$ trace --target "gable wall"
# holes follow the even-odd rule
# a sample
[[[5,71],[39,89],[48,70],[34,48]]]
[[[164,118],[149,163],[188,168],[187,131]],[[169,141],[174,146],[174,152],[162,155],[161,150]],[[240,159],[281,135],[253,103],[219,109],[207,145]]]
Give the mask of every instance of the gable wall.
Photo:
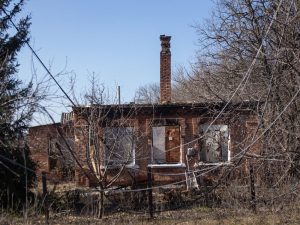
[[[38,164],[37,171],[40,174],[37,174],[38,179],[41,179],[41,175],[42,171],[46,172],[46,175],[55,179],[63,180],[63,171],[59,168],[49,170],[48,152],[49,148],[49,142],[50,138],[59,138],[58,128],[65,138],[73,139],[72,130],[71,132],[70,128],[64,127],[59,123],[55,124],[51,124],[39,126],[31,127],[29,129],[29,146],[31,154],[32,159]]]

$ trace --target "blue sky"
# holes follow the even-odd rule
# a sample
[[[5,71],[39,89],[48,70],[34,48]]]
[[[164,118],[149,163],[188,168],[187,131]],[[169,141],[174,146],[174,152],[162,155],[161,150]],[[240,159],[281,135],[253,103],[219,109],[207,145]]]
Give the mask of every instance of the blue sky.
[[[148,83],[159,82],[159,61],[160,43],[159,36],[163,34],[171,36],[172,70],[179,64],[185,65],[195,56],[197,49],[197,35],[194,28],[190,26],[196,22],[203,23],[203,19],[209,17],[209,12],[214,4],[209,0],[188,0],[184,1],[174,0],[152,0],[145,1],[129,0],[125,1],[117,0],[108,1],[92,0],[87,1],[67,0],[31,0],[26,3],[21,15],[26,15],[31,13],[32,19],[30,43],[44,63],[49,67],[51,62],[51,73],[56,74],[62,71],[71,72],[77,76],[76,87],[78,93],[89,85],[87,78],[88,71],[92,73],[100,74],[100,79],[112,92],[116,92],[116,85],[121,86],[121,102],[125,103],[133,100],[135,91],[140,86]],[[25,46],[18,58],[20,64],[19,75],[22,80],[28,80],[31,75],[31,53]],[[53,102],[52,112],[55,119],[59,121],[61,112],[69,110]],[[45,72],[34,59],[37,76],[43,77]],[[69,78],[61,75],[60,82],[67,91]]]

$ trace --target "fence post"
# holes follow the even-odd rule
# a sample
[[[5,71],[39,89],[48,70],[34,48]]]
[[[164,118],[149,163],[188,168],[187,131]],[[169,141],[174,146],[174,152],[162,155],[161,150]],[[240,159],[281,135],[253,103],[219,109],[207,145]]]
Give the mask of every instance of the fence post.
[[[43,192],[44,203],[45,219],[47,225],[48,223],[49,218],[48,203],[47,191],[46,180],[46,174],[43,170],[42,174],[42,178]]]
[[[254,212],[255,214],[256,212],[256,204],[255,200],[256,202],[255,195],[255,189],[254,174],[253,164],[251,162],[250,164],[250,181],[251,197],[251,205],[252,209]]]
[[[149,188],[148,192],[149,206],[149,210],[151,219],[153,219],[153,208],[152,195],[152,191],[151,176],[151,167],[147,167],[148,184],[148,188]]]

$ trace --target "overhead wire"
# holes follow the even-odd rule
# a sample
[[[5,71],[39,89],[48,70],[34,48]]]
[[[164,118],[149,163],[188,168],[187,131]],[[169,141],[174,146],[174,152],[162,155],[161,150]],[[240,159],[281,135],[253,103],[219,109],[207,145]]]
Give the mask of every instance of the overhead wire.
[[[216,167],[223,166],[231,166],[230,164],[221,162],[220,163],[210,164],[203,164],[200,166],[206,167],[208,167],[207,168],[195,170],[192,172],[188,172],[168,173],[164,173],[152,172],[151,170],[151,174],[163,176],[175,176],[188,174],[197,173],[208,170],[214,166],[218,166]],[[144,173],[149,173],[148,171],[133,167],[125,167],[128,169],[133,170]],[[49,129],[48,130],[52,135],[56,135]],[[98,159],[101,157],[93,157]],[[73,150],[70,146],[71,151],[73,151]],[[235,158],[233,157],[232,157],[231,160]],[[38,120],[37,122],[39,123]],[[63,155],[62,152],[61,154]]]
[[[251,143],[243,150],[246,154],[246,151],[262,137],[277,121],[287,109],[297,96],[300,91],[300,87],[293,97],[281,112],[276,118],[265,130],[262,134]],[[208,194],[222,183],[241,161],[243,157],[241,157],[238,163],[236,163],[235,167],[231,169],[229,173],[224,177],[223,177],[221,181],[205,193],[206,196]],[[150,190],[150,188],[143,188],[145,189],[125,190],[120,191],[118,190],[103,190],[101,191],[110,192],[128,192],[145,191]],[[4,159],[9,162],[19,166],[23,168],[25,168],[24,166],[20,164],[1,155],[0,156],[0,157]],[[204,196],[200,196],[189,203],[181,206],[179,207],[174,208],[174,210],[188,205],[198,200]],[[49,179],[50,179],[54,180],[58,182],[65,183],[69,184],[69,183],[57,180],[53,178],[43,175]],[[42,174],[29,168],[26,169],[29,171],[34,172],[38,174]],[[162,187],[166,186],[168,185],[164,185],[160,186],[156,186],[152,188],[151,189],[161,188]],[[70,184],[72,186],[76,186],[78,185]],[[84,188],[81,186],[77,186],[82,188]],[[157,212],[162,212],[160,211],[154,211]],[[178,183],[177,181],[176,183],[172,183],[174,184]],[[182,181],[183,182],[186,180]]]
[[[97,188],[97,190],[95,191],[108,193],[112,192],[113,193],[136,192],[151,190],[162,188],[186,182],[186,180],[179,180],[181,181],[174,182],[169,184],[156,186],[149,188],[145,188],[126,190],[120,190],[108,189],[104,189],[102,190]],[[86,187],[77,185],[64,181],[59,180],[51,177],[51,176],[44,175],[41,173],[37,171],[31,169],[27,167],[27,170],[31,172],[35,173],[39,175],[47,178],[56,182],[64,184],[68,184],[71,186],[72,186],[89,190],[95,190],[88,187]],[[14,161],[0,154],[0,157],[8,162],[23,168],[25,169],[25,166]],[[215,168],[211,168],[210,170],[200,174],[195,177],[199,177],[204,174],[209,173],[219,167],[221,166],[215,166]],[[188,180],[192,179],[194,178],[188,178]]]
[[[258,57],[258,55],[259,55],[266,38],[270,30],[273,23],[277,16],[277,14],[281,5],[283,1],[284,0],[281,0],[279,4],[275,13],[274,12],[274,16],[271,21],[270,25],[269,25],[266,33],[264,37],[263,37],[261,42],[262,42],[255,57],[247,71],[246,75],[247,75],[247,77],[247,78],[243,87],[241,90],[241,94],[240,92],[239,97],[243,92],[246,85],[250,76],[251,72]],[[247,73],[249,74],[248,76]]]
[[[31,50],[35,56],[42,65],[44,68],[55,82],[61,90],[73,105],[76,106],[66,93],[56,80],[54,77],[46,67],[38,56],[35,52],[31,47],[29,43],[27,41],[26,43],[27,45]],[[57,129],[58,132],[63,139],[69,150],[76,162],[79,166],[87,178],[91,181],[91,180],[87,174],[85,172],[82,167],[79,163],[78,161],[71,150],[67,142],[61,133],[59,129]],[[19,30],[15,25],[4,9],[3,7],[2,9],[13,25],[18,32]],[[42,109],[46,112],[53,122],[54,124],[55,122],[52,117],[43,106]],[[25,170],[27,171],[28,170],[33,171],[25,166]],[[95,186],[96,190],[98,189]],[[1,156],[2,158],[4,157],[2,156]]]
[[[96,186],[94,184],[91,179],[83,168],[79,161],[78,160],[76,156],[75,158],[74,151],[72,151],[69,145],[69,144],[64,137],[65,136],[61,133],[60,129],[57,129],[57,131],[65,143],[69,152],[70,152],[75,161],[85,176],[87,177],[91,184],[93,184],[94,188],[97,190],[98,190]],[[55,125],[55,122],[53,118],[45,108],[41,106],[42,109],[46,112],[49,117],[53,122]]]
[[[207,131],[211,126],[224,111],[231,101],[241,85],[245,79],[249,70],[248,70],[246,74],[242,80],[240,84],[230,99],[226,104],[221,111],[217,116],[211,123],[210,125],[202,136],[196,139],[186,143],[180,146],[169,149],[163,153],[168,152],[177,149],[175,148],[180,148],[184,146],[188,145],[195,142],[195,141],[199,140],[204,137]],[[60,89],[74,106],[75,106],[74,102],[73,102],[57,81],[38,56],[28,42],[26,42],[27,45],[44,68],[51,77],[53,79]],[[18,27],[17,27],[6,12],[4,8],[2,8],[3,11],[13,25],[17,31],[19,31]],[[151,157],[153,156],[149,156],[149,157],[138,158],[137,160],[141,160],[146,159]],[[65,144],[68,146],[68,143]],[[160,153],[158,154],[164,154],[162,153]],[[62,138],[64,139],[63,136]],[[50,115],[49,113],[48,115]],[[282,0],[281,1],[282,3]]]
[[[46,68],[44,64],[32,48],[28,42],[26,42],[26,43],[38,60],[43,66],[44,68],[49,74],[62,91],[74,106],[76,105],[73,102],[62,88],[56,80],[52,75],[50,71]],[[176,147],[172,149],[166,150],[166,152],[173,150],[177,148],[181,148],[181,146],[184,146],[192,143],[196,141],[196,139],[178,147]],[[65,140],[62,134],[59,135],[64,139],[64,140],[70,151],[75,160],[76,160],[77,164],[79,164],[75,156],[73,156],[73,151],[69,148],[68,144]],[[4,12],[11,22],[17,31],[19,31],[19,30],[15,25],[4,9],[2,8]],[[47,111],[46,112],[44,107],[41,108],[48,114],[48,116],[52,118],[53,123],[55,123],[53,119],[50,114]],[[89,176],[86,174],[81,165],[80,167],[88,179],[90,180]],[[143,158],[138,158],[138,160],[141,160],[145,158]],[[58,132],[60,133],[59,129]],[[226,107],[225,105],[224,109]],[[200,136],[199,140],[201,138]],[[220,114],[217,116],[218,117]],[[205,134],[202,136],[203,137]],[[148,156],[147,158],[149,158]]]
[[[287,109],[297,96],[299,94],[300,90],[300,87],[293,97],[281,112],[276,118],[264,131],[261,135],[250,143],[242,152],[246,153],[247,150],[253,145],[269,130],[277,121]],[[7,158],[1,155],[0,156],[1,157],[5,159],[10,162],[20,166],[24,168],[24,166],[15,162],[14,161]],[[124,191],[126,192],[132,192],[136,191],[149,190],[149,188],[144,188],[146,189],[127,190]],[[242,159],[242,156],[239,160],[239,161],[231,171],[239,164]],[[158,187],[153,187],[152,189],[163,187],[164,186],[160,186]],[[32,172],[34,172],[34,171],[28,168],[26,169],[29,170]],[[226,178],[229,174],[223,178],[222,181]],[[184,182],[186,180],[184,180],[180,182]],[[175,184],[179,182],[176,182],[172,184]],[[108,192],[111,192],[107,190],[105,190]],[[51,179],[48,177],[47,177],[47,178]],[[219,185],[221,183],[220,181]],[[53,180],[55,180],[54,178]],[[57,179],[56,181],[58,181]],[[212,189],[214,189],[213,187]],[[123,190],[122,192],[124,192]]]
[[[282,115],[294,100],[300,92],[300,87],[298,90],[290,101],[276,118],[265,130],[256,140],[255,138],[256,136],[263,119],[266,108],[269,98],[273,81],[274,75],[275,70],[277,65],[277,59],[276,61],[273,70],[272,75],[269,86],[267,97],[265,103],[265,104],[259,123],[253,136],[251,144],[247,146],[248,147],[243,150],[243,155],[231,170],[222,178],[220,182],[215,185],[203,195],[184,205],[179,206],[168,210],[175,210],[186,206],[189,205],[203,197],[211,192],[223,182],[231,173],[241,161],[244,157],[246,153],[251,147],[254,144],[271,128]],[[282,37],[281,37],[279,47],[281,44]],[[154,211],[157,212],[162,212],[163,210],[159,211]],[[284,32],[285,28],[282,33],[282,36]],[[278,12],[279,8],[277,8]]]
[[[166,152],[174,150],[177,148],[188,145],[195,142],[195,141],[199,140],[204,137],[207,131],[218,118],[224,111],[232,100],[234,96],[237,92],[238,90],[241,86],[243,82],[249,75],[250,74],[254,64],[255,64],[257,57],[260,52],[263,42],[262,43],[252,63],[239,85],[234,92],[229,100],[223,108],[211,123],[203,135],[200,137],[184,144],[180,146],[169,149],[164,152]],[[61,90],[74,106],[76,105],[74,103],[67,94],[59,84],[51,73],[46,67],[44,64],[32,48],[28,42],[26,42],[26,43],[31,50],[47,72],[52,78],[59,87]],[[270,25],[269,26],[265,36],[263,39],[267,36],[270,29],[271,25],[276,17],[278,11],[281,5],[283,0],[281,0],[273,17]],[[4,8],[2,8],[3,11],[9,19],[17,31],[19,31],[19,30],[6,12]],[[149,157],[139,158],[137,160],[147,159],[153,156],[147,156]],[[164,153],[159,153],[162,154]]]
[[[257,139],[253,140],[251,144],[245,149],[244,148],[245,153],[246,153],[248,149],[262,137],[274,124],[281,116],[286,110],[289,106],[294,100],[299,93],[300,89],[299,89],[288,104],[282,111],[278,116],[266,129]],[[242,83],[248,75],[246,74],[242,80],[242,81],[238,87],[224,107],[210,125],[211,126],[218,118],[224,111],[225,109],[232,100],[234,95],[236,94]],[[60,87],[63,92],[71,102],[74,106],[75,105],[72,101],[67,95],[49,71],[47,69],[39,58],[29,44],[28,42],[27,44],[33,52],[34,54],[42,64],[49,74],[55,81],[58,86]],[[181,145],[184,146],[194,142],[204,136],[204,135],[199,138],[188,143]],[[281,0],[276,12],[277,13],[282,2],[282,0]],[[19,30],[18,29],[11,20],[10,18],[9,18],[12,23],[17,30]],[[240,164],[238,163],[242,160],[242,156],[239,161],[236,165]],[[176,148],[170,149],[168,151],[178,148],[177,146]],[[8,17],[9,17],[6,13],[4,9],[3,10]],[[222,178],[222,181],[227,177],[225,176],[223,180]],[[234,168],[233,167],[231,171],[233,171]],[[214,187],[210,190],[212,190],[216,187]],[[273,23],[274,18],[274,16],[272,21]],[[250,67],[248,71],[252,71],[250,70]],[[27,170],[30,170],[28,167]],[[148,189],[143,189],[146,190],[150,190]],[[4,157],[0,155],[2,158]],[[19,164],[19,166],[23,166]],[[257,133],[256,131],[256,133],[255,136]]]
[[[262,42],[255,57],[252,62],[246,73],[238,86],[232,95],[229,100],[222,109],[219,113],[210,124],[202,136],[196,139],[182,145],[183,146],[185,146],[195,142],[195,141],[199,140],[204,137],[208,130],[216,121],[225,110],[232,100],[235,95],[242,85],[245,79],[247,78],[246,82],[247,80],[248,82],[248,77],[250,76],[251,72],[259,54],[263,45],[263,42]],[[273,23],[273,22],[277,16],[277,14],[281,5],[283,1],[284,0],[281,0],[275,12],[270,24],[269,25],[266,33],[263,39],[264,40],[267,36]],[[175,147],[168,150],[166,150],[166,152],[174,150],[179,147]],[[245,82],[244,86],[245,88],[246,83]],[[242,88],[242,92],[243,90],[244,88]],[[141,159],[146,159],[144,158],[143,158]],[[161,152],[160,154],[162,154]],[[140,158],[139,160],[141,160]]]
[[[276,118],[265,130],[262,134],[251,143],[243,150],[244,153],[264,135],[277,121],[287,109],[297,96],[299,94],[300,90],[300,87],[293,97],[281,112]],[[242,158],[242,156],[239,161],[231,170],[221,181],[205,193],[206,194],[208,194],[223,182],[238,164],[241,162]],[[148,188],[143,188],[145,189],[126,190],[122,191],[114,190],[103,190],[101,191],[110,192],[129,192],[144,191],[151,190]],[[4,159],[9,162],[19,166],[23,168],[25,168],[26,167],[22,165],[1,155],[0,156],[0,157]],[[69,184],[69,183],[61,181],[58,180],[45,175],[43,176],[48,177],[46,178],[50,179],[54,180],[58,182],[65,183]],[[29,168],[26,169],[29,171],[34,172],[38,174],[42,175],[42,174]],[[157,186],[150,188],[153,189],[160,188],[168,185]],[[198,200],[202,197],[200,196],[200,197],[195,199],[190,203],[189,204]],[[78,185],[70,184],[72,186],[76,186]],[[187,205],[184,205],[179,208],[186,206]],[[186,180],[184,180],[180,182],[184,182]],[[81,187],[82,189],[82,185],[77,187]],[[174,184],[178,183],[177,181],[176,183],[172,183]],[[154,211],[157,212],[161,212],[159,211]]]
[[[61,86],[57,81],[55,78],[47,68],[39,57],[33,49],[28,42],[27,40],[26,42],[25,42],[32,52],[37,59],[47,72],[55,82],[56,84],[68,99],[75,107],[75,105],[74,103],[64,90]],[[2,6],[1,8],[2,10],[8,18],[14,27],[18,32],[20,32],[19,28],[16,26],[10,17],[7,13],[5,9]]]

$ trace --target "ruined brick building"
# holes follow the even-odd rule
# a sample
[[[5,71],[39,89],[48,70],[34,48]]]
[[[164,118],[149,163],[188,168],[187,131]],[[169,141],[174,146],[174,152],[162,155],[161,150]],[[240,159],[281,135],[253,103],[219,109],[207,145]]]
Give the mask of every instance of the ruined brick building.
[[[72,114],[63,114],[61,123],[31,127],[29,133],[29,143],[33,158],[39,165],[39,171],[46,171],[48,175],[58,179],[67,179],[63,168],[74,171],[76,184],[86,186],[98,185],[97,174],[105,174],[103,185],[113,181],[113,185],[134,185],[144,182],[147,178],[147,170],[151,168],[153,184],[166,184],[184,180],[190,175],[185,174],[190,171],[193,176],[200,174],[198,170],[214,167],[219,167],[212,173],[208,173],[203,177],[207,180],[212,176],[218,176],[230,166],[234,157],[250,142],[257,120],[256,115],[252,113],[253,103],[241,104],[243,103],[230,104],[222,115],[211,125],[211,124],[225,104],[221,103],[191,103],[183,102],[177,103],[171,101],[171,67],[170,36],[161,35],[160,39],[162,48],[160,54],[160,104],[123,104],[101,105],[94,104],[86,106],[77,105],[72,107]],[[251,147],[252,151],[259,151],[259,142]],[[238,169],[239,176],[246,171],[246,166]],[[82,168],[80,168],[72,155],[75,156]],[[82,169],[88,174],[90,180],[84,175]],[[58,133],[58,129],[64,137],[63,139]]]

